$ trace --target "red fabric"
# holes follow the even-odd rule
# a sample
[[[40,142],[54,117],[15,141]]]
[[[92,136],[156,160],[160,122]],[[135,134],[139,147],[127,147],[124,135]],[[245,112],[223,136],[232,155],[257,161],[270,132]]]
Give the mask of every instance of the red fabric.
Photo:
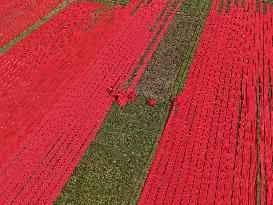
[[[148,101],[148,105],[152,107],[156,106],[155,105],[155,100],[151,99]]]
[[[128,100],[127,92],[126,91],[122,91],[118,93],[117,98],[118,105],[122,107],[125,106]]]
[[[128,96],[129,101],[132,103],[135,101],[136,93],[133,91],[129,93]]]

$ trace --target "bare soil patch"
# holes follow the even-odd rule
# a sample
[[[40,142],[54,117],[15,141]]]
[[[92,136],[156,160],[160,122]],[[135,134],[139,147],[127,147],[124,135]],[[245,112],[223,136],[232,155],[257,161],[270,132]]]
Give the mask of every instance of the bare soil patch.
[[[146,96],[150,96],[166,100],[170,99],[177,75],[180,68],[182,64],[193,36],[198,23],[196,19],[192,17],[183,15],[177,14],[174,18],[167,31],[150,61],[146,69],[146,70],[138,84],[136,90],[142,93]]]

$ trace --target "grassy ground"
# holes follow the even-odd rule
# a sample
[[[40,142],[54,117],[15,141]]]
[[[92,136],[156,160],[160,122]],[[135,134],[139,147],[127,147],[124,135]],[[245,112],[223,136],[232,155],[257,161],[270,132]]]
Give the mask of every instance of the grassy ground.
[[[161,135],[169,111],[170,105],[165,102],[158,101],[156,106],[152,108],[146,104],[147,100],[144,96],[138,96],[135,103],[126,105],[123,109],[115,104],[108,114],[98,134],[88,149],[81,161],[76,168],[60,195],[54,204],[128,204],[132,198],[133,195],[138,196],[145,178],[143,175],[143,171],[147,165],[150,155],[153,151],[155,145]]]

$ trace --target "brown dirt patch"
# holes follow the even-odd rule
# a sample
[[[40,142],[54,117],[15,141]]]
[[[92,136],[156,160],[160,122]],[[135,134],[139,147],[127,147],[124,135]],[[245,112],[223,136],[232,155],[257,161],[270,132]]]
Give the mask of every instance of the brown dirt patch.
[[[137,92],[141,92],[146,96],[156,97],[165,100],[169,100],[171,96],[174,85],[179,69],[182,64],[188,48],[192,39],[196,27],[198,23],[193,17],[185,16],[178,13],[174,18],[167,31],[154,54],[153,55],[143,75],[136,88]]]

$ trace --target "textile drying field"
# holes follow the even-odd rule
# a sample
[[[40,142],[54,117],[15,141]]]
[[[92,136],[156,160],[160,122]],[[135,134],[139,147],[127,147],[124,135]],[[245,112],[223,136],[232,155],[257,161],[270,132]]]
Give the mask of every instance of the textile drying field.
[[[269,1],[239,0],[235,1],[221,0],[149,0],[113,1],[39,1],[1,0],[0,6],[0,204],[228,204],[273,204],[272,112],[273,8]]]

